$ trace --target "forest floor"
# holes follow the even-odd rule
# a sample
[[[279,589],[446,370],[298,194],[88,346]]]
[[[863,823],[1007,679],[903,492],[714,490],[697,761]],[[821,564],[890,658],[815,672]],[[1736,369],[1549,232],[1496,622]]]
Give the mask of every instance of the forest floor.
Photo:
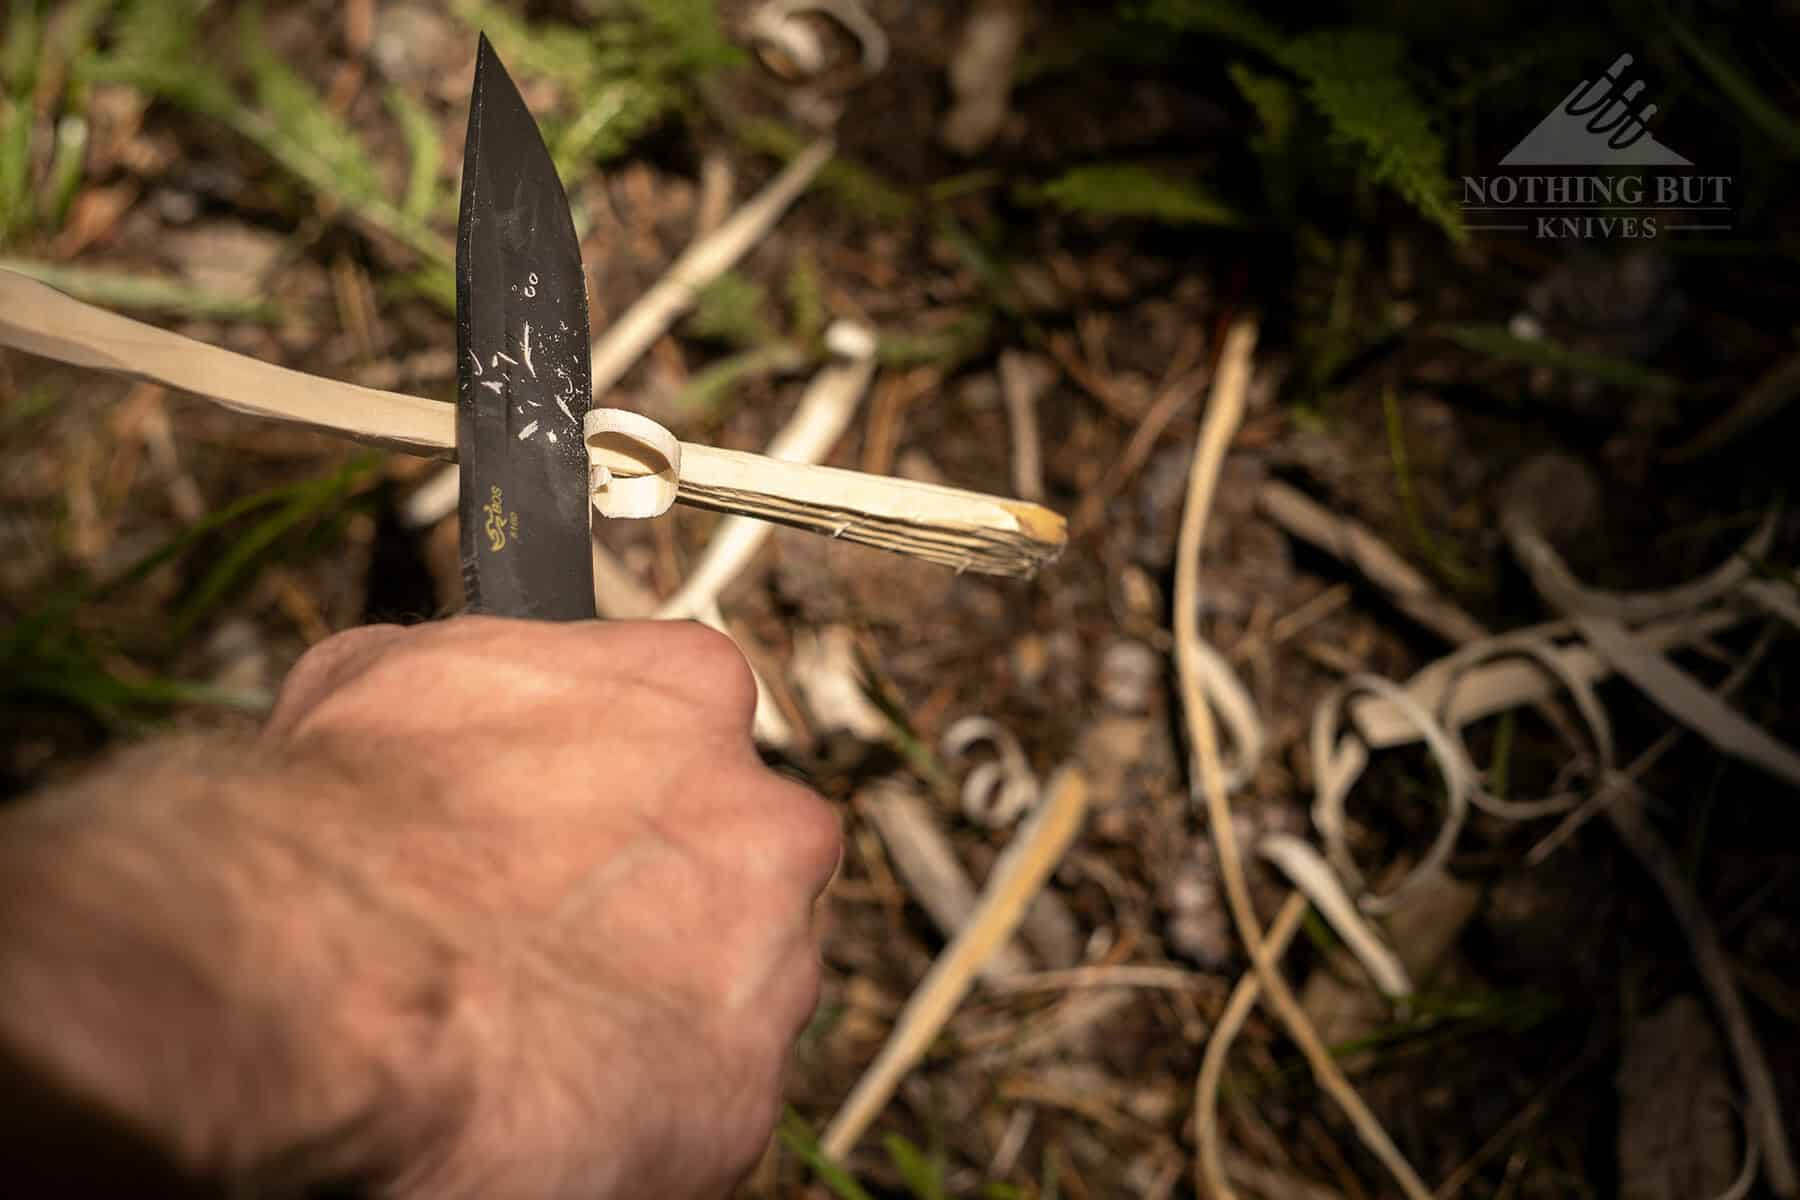
[[[1066,553],[1031,581],[981,578],[782,528],[719,601],[792,732],[772,758],[803,775],[844,813],[847,857],[825,908],[825,999],[796,1056],[788,1097],[800,1123],[824,1129],[948,938],[902,858],[936,836],[977,889],[1018,828],[962,797],[973,766],[992,759],[1044,779],[1073,762],[1090,782],[1087,819],[1010,952],[1029,975],[980,981],[882,1112],[848,1163],[871,1196],[1191,1197],[1200,1057],[1248,960],[1234,928],[1190,750],[1171,633],[1182,501],[1228,328],[1258,321],[1246,412],[1224,463],[1199,564],[1200,631],[1254,700],[1266,741],[1231,810],[1265,926],[1289,886],[1254,850],[1271,834],[1317,841],[1310,729],[1346,679],[1407,680],[1467,632],[1518,630],[1559,616],[1509,545],[1502,517],[1522,501],[1588,587],[1664,589],[1735,563],[1791,605],[1800,524],[1778,504],[1791,479],[1799,283],[1791,214],[1759,251],[1482,235],[1458,242],[1402,206],[1358,199],[1311,231],[1101,216],[1049,201],[1038,183],[1087,162],[1144,157],[1227,175],[1245,170],[1246,113],[1192,64],[1132,74],[1068,51],[1098,7],[1034,26],[1003,120],[968,154],[946,148],[947,71],[966,41],[962,4],[867,0],[888,45],[879,73],[862,72],[843,27],[820,18],[823,71],[745,53],[632,135],[626,152],[570,174],[597,337],[695,240],[772,178],[810,131],[832,128],[839,157],[693,313],[656,341],[611,397],[692,441],[760,450],[795,409],[831,319],[862,323],[881,337],[880,370],[830,464],[1007,494],[1031,490],[1072,522]],[[251,420],[173,391],[0,351],[0,642],[12,677],[0,689],[0,791],[21,795],[156,727],[245,721],[311,643],[368,621],[425,619],[460,606],[454,514],[413,528],[407,500],[439,465]],[[1745,1084],[1668,893],[1605,819],[1564,829],[1560,810],[1521,821],[1473,812],[1432,886],[1385,924],[1419,991],[1405,1004],[1382,1003],[1328,925],[1310,916],[1281,967],[1358,1092],[1439,1197],[1704,1196],[1722,1193],[1745,1153]],[[407,197],[396,216],[306,178],[258,128],[115,81],[85,91],[86,157],[53,216],[13,224],[0,249],[77,293],[268,362],[450,401],[455,330],[441,271],[405,232],[448,250],[475,41],[467,5],[313,1],[267,6],[259,36],[374,164],[367,194]],[[1706,919],[1789,1116],[1800,1110],[1800,856],[1782,774],[1714,747],[1660,699],[1603,671],[1597,687],[1621,769],[1664,740],[1630,799]],[[1233,1051],[1217,1104],[1232,1174],[1247,1195],[1397,1196],[1270,1010],[1256,1010]],[[1734,587],[1669,614],[1693,633],[1700,608],[1729,617],[1669,653],[1706,690],[1754,659],[1731,705],[1775,739],[1800,740],[1795,630]],[[1376,751],[1349,799],[1348,848],[1380,891],[1422,859],[1446,817],[1439,767],[1417,741]],[[1472,723],[1466,742],[1489,793],[1585,803],[1599,772],[1568,697]],[[663,520],[613,523],[604,540],[641,588],[668,597],[697,560],[719,518],[679,508]],[[544,31],[580,6],[531,5],[527,40],[494,34],[535,109],[578,112]],[[1361,538],[1415,569],[1410,595],[1285,518],[1295,495],[1316,501],[1332,539]],[[773,1151],[747,1187],[756,1196],[831,1195],[794,1153]],[[241,62],[239,13],[214,3],[191,32],[204,57]],[[758,3],[724,4],[720,37],[744,47]],[[946,733],[975,717],[1011,743],[946,748]],[[1718,418],[1753,391],[1769,418],[1744,435]],[[253,114],[280,104],[238,67],[231,82]],[[39,135],[68,93],[37,79]],[[898,829],[894,795],[915,797],[925,828]],[[1019,459],[1026,426],[1042,446],[1037,466]],[[1569,354],[1519,350],[1540,336]]]

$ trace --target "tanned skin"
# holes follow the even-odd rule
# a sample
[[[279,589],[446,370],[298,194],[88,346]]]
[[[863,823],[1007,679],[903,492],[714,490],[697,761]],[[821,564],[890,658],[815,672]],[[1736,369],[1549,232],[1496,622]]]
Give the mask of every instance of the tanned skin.
[[[416,628],[370,627],[331,637],[300,659],[257,739],[192,738],[139,746],[64,788],[0,813],[0,1191],[124,1187],[131,1194],[515,1198],[710,1197],[726,1194],[760,1156],[776,1118],[784,1062],[820,987],[813,906],[839,862],[839,821],[820,797],[764,767],[749,737],[756,692],[744,659],[725,637],[690,623],[543,623],[465,616]]]

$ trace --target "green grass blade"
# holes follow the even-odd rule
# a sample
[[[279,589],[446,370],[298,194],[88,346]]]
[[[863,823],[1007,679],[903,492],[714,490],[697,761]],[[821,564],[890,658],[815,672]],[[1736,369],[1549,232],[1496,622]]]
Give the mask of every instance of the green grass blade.
[[[292,530],[343,500],[366,469],[369,459],[360,455],[358,461],[332,475],[304,484],[285,503],[236,538],[208,570],[187,600],[179,607],[171,621],[168,634],[170,642],[179,642],[239,587],[250,578],[276,543]]]
[[[408,220],[422,225],[430,223],[449,193],[439,185],[443,164],[442,146],[437,123],[421,103],[396,86],[388,90],[386,97],[388,107],[399,125],[408,149],[408,169],[405,193],[401,205],[402,215]]]
[[[883,1143],[890,1159],[914,1200],[946,1200],[945,1170],[942,1158],[927,1155],[901,1134],[891,1133],[884,1136]]]
[[[783,1145],[810,1168],[818,1179],[840,1200],[873,1200],[869,1193],[859,1185],[845,1169],[824,1154],[812,1129],[790,1108],[784,1112],[777,1133]]]
[[[1783,158],[1800,156],[1800,125],[1787,115],[1738,69],[1691,31],[1677,22],[1670,25],[1677,40],[1708,77],[1760,132],[1772,142]]]
[[[1448,324],[1435,327],[1430,332],[1465,348],[1504,361],[1552,368],[1588,376],[1618,387],[1662,395],[1672,394],[1681,386],[1678,380],[1664,373],[1613,357],[1568,348],[1550,339],[1525,340],[1515,337],[1503,327],[1469,324]]]
[[[0,54],[0,83],[7,94],[16,100],[29,101],[36,83],[43,26],[39,0],[10,0],[4,47]]]
[[[768,295],[763,286],[735,271],[726,271],[699,292],[684,328],[692,335],[741,347],[755,347],[769,344],[777,340],[777,334],[767,317]]]
[[[1390,386],[1383,390],[1383,404],[1389,452],[1396,490],[1412,541],[1438,576],[1460,591],[1484,590],[1486,580],[1460,560],[1447,544],[1440,542],[1426,526],[1413,484],[1408,449],[1395,390]]]
[[[729,396],[738,386],[751,379],[779,372],[798,370],[808,362],[808,356],[796,347],[786,342],[777,342],[763,347],[754,347],[723,358],[691,377],[676,398],[676,404],[684,412],[701,420],[717,420],[726,410]]]
[[[112,309],[158,313],[196,319],[253,321],[273,323],[281,318],[281,309],[267,298],[235,296],[199,288],[173,280],[95,268],[75,267],[11,258],[0,258],[0,267],[26,275],[82,300]]]
[[[7,95],[0,95],[0,243],[23,230],[29,207],[32,114],[29,102],[20,102]]]
[[[200,0],[127,0],[112,22],[111,49],[103,54],[89,54],[78,63],[78,76],[85,81],[119,83],[214,119],[229,120],[238,105],[230,86],[216,64],[195,46],[195,35],[204,5]]]
[[[62,225],[82,180],[89,137],[89,124],[84,114],[70,112],[59,118],[56,128],[50,175],[40,199],[40,219],[47,228],[56,229]]]

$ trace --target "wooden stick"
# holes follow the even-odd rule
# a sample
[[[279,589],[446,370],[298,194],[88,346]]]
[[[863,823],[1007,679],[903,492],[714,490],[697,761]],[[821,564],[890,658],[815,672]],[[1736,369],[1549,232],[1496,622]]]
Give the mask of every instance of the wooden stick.
[[[1031,900],[1048,881],[1081,826],[1087,804],[1086,782],[1078,767],[1066,766],[1053,775],[1040,806],[996,862],[976,908],[966,924],[936,960],[903,1009],[887,1042],[852,1090],[820,1140],[821,1150],[830,1158],[842,1160],[885,1105],[902,1078],[920,1061],[971,987],[978,972],[1010,940]]]
[[[1205,526],[1222,461],[1241,417],[1257,330],[1253,321],[1240,321],[1228,331],[1192,461],[1178,540],[1174,594],[1176,662],[1183,708],[1192,744],[1193,778],[1204,799],[1229,905],[1265,996],[1304,1055],[1319,1086],[1338,1103],[1368,1149],[1381,1161],[1409,1200],[1430,1200],[1428,1190],[1331,1056],[1280,973],[1252,904],[1237,843],[1214,720],[1196,671],[1198,562]]]
[[[366,388],[274,366],[85,304],[25,276],[0,269],[0,346],[142,379],[195,394],[241,412],[325,430],[390,449],[440,458],[455,458],[455,407],[412,395]],[[678,500],[689,505],[789,524],[966,570],[1002,575],[1030,575],[1060,554],[1067,535],[1063,517],[1037,505],[962,490],[826,467],[777,462],[758,455],[684,442]]]

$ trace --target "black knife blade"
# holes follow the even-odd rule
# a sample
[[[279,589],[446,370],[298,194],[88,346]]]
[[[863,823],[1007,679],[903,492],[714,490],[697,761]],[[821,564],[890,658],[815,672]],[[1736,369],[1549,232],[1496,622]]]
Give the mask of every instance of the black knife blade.
[[[461,565],[467,603],[473,611],[561,621],[595,616],[588,518],[588,463],[581,422],[590,402],[590,351],[585,278],[567,197],[533,116],[485,35],[479,40],[463,166],[456,255],[458,380],[457,431]]]

